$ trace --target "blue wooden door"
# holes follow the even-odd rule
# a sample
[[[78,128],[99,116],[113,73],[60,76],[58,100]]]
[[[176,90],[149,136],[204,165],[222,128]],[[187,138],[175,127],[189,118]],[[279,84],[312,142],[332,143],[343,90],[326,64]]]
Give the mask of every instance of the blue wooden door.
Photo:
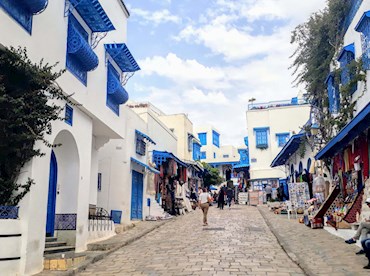
[[[139,173],[135,171],[132,171],[132,187],[131,208],[131,219],[133,220],[138,219],[142,219],[142,215],[143,189],[143,174]]]
[[[52,150],[50,162],[49,184],[48,198],[47,209],[46,230],[46,236],[52,237],[54,236],[54,232],[55,210],[56,201],[57,183],[57,175],[58,171],[57,162],[54,152]]]

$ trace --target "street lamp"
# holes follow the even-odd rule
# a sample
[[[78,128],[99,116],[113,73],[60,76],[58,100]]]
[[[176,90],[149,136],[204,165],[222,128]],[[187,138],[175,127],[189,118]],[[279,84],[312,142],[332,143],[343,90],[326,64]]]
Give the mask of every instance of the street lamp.
[[[316,136],[317,135],[319,131],[319,127],[317,123],[315,123],[311,125],[310,131],[312,136]]]

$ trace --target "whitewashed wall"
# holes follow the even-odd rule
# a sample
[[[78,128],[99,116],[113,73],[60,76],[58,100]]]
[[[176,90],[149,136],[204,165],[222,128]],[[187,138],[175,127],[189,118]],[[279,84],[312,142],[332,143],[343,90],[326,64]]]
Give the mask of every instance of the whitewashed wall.
[[[271,168],[270,165],[272,161],[280,151],[283,148],[278,146],[276,134],[281,133],[288,132],[292,135],[293,133],[299,133],[304,124],[309,120],[310,106],[308,105],[293,105],[295,106],[280,107],[263,109],[251,110],[247,111],[247,123],[249,143],[250,169],[251,179],[272,178],[281,178],[285,176],[284,170],[280,168]],[[260,127],[269,127],[268,138],[268,149],[258,149],[256,146],[256,136],[253,129]],[[256,159],[256,162],[252,162],[252,159]]]

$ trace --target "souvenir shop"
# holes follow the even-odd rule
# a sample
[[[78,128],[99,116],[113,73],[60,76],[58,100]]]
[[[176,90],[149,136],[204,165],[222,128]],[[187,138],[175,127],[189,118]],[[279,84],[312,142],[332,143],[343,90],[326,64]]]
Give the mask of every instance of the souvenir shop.
[[[153,161],[159,169],[160,173],[155,175],[156,200],[161,205],[164,210],[172,215],[176,215],[180,213],[183,208],[184,210],[185,203],[182,196],[183,185],[187,182],[187,169],[188,165],[180,160],[176,156],[171,153],[163,151],[153,151]]]
[[[369,104],[348,124],[316,155],[315,159],[326,160],[330,166],[332,181],[331,183],[320,183],[320,187],[329,187],[329,192],[326,199],[317,210],[312,215],[313,221],[318,224],[323,223],[325,219],[328,225],[338,228],[350,228],[350,224],[359,221],[362,207],[364,184],[369,177],[370,129],[370,104]]]

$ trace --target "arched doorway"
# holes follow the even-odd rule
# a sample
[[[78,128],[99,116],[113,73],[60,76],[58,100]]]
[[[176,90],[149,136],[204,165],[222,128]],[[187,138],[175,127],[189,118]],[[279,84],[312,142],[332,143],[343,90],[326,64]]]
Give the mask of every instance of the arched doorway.
[[[53,143],[56,144],[60,144],[60,146],[53,148],[50,161],[49,185],[46,226],[46,236],[54,236],[62,239],[71,245],[75,243],[75,236],[77,216],[77,210],[80,167],[80,162],[77,145],[72,133],[66,130],[62,130],[57,135]]]

